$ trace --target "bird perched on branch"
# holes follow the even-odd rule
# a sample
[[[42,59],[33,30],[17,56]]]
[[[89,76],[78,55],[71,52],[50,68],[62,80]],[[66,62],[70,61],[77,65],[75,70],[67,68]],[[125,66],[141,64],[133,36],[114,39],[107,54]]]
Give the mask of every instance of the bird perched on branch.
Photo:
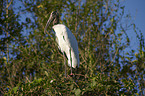
[[[45,27],[44,33],[45,31],[46,33],[46,30],[50,23],[53,22],[53,27],[52,27],[54,30],[56,34],[57,40],[57,42],[59,46],[59,48],[63,54],[64,58],[65,70],[65,77],[66,75],[66,69],[65,54],[66,54],[68,60],[68,64],[71,68],[71,74],[69,75],[73,75],[72,72],[72,67],[74,68],[79,67],[79,62],[80,64],[79,57],[78,44],[76,39],[75,37],[69,29],[70,28],[68,28],[63,24],[59,24],[59,15],[57,11],[53,11],[50,15],[50,16]]]

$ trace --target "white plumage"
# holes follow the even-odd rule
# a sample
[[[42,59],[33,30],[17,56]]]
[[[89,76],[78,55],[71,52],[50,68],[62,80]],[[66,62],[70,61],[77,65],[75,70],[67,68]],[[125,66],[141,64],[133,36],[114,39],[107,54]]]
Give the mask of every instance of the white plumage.
[[[77,41],[75,37],[72,33],[65,25],[61,24],[56,24],[58,25],[54,25],[53,28],[56,34],[58,40],[57,41],[58,44],[61,51],[62,51],[63,53],[64,51],[67,56],[68,60],[68,64],[71,68],[71,59],[72,57],[72,67],[75,68],[76,68],[77,65],[79,68],[79,61],[80,63],[79,58],[78,44]],[[71,58],[70,56],[70,48],[71,49]]]

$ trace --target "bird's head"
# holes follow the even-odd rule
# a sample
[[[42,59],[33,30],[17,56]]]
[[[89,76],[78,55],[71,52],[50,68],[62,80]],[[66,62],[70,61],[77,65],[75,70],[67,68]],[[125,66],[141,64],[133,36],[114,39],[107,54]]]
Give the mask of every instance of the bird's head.
[[[44,33],[45,33],[47,28],[50,24],[52,22],[53,22],[53,26],[54,25],[59,23],[59,13],[56,11],[52,11],[49,18],[45,27]]]

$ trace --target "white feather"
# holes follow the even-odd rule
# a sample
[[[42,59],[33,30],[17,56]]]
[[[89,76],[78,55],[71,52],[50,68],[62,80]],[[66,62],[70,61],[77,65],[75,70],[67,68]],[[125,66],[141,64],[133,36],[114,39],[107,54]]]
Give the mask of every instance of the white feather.
[[[58,44],[62,52],[65,52],[67,56],[68,60],[68,65],[71,67],[70,51],[71,48],[72,67],[75,68],[76,68],[77,65],[79,68],[79,61],[80,63],[79,58],[78,44],[77,41],[75,37],[72,33],[65,25],[61,24],[56,24],[58,25],[54,25],[53,28],[56,34],[58,40],[57,41]]]

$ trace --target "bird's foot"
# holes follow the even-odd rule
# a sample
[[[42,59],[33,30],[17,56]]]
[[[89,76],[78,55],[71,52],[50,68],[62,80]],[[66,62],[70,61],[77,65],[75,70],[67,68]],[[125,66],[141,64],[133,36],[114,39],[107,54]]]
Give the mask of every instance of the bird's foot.
[[[72,73],[71,72],[70,77],[74,77],[74,74]]]

